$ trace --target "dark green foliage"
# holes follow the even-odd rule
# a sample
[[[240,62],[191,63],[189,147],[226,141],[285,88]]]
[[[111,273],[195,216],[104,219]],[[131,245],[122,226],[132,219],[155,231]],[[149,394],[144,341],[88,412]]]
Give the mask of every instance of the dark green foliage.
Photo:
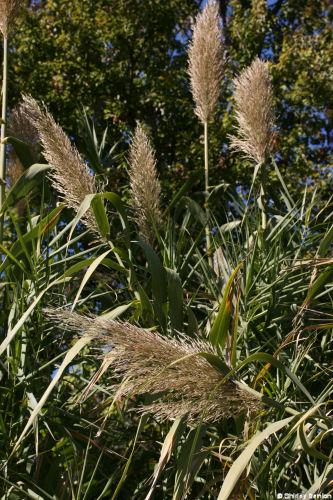
[[[120,140],[118,153],[123,151],[137,119],[148,123],[157,152],[159,169],[166,189],[172,189],[174,185],[180,186],[192,171],[201,170],[202,152],[198,140],[203,133],[193,113],[186,72],[186,47],[190,34],[190,20],[198,11],[198,1],[153,0],[142,3],[135,0],[49,0],[32,4],[22,17],[12,42],[11,63],[11,103],[18,102],[21,90],[29,92],[49,105],[57,120],[79,143],[78,126],[82,106],[86,107],[100,131],[108,124],[111,142]],[[252,170],[228,151],[227,134],[231,132],[233,122],[229,100],[233,77],[257,55],[268,58],[272,63],[278,122],[277,148],[280,168],[292,190],[302,186],[308,177],[320,183],[328,179],[327,165],[332,159],[332,112],[333,78],[332,74],[333,8],[329,0],[310,2],[304,0],[267,2],[263,0],[243,1],[221,2],[228,63],[219,111],[211,128],[212,152],[211,184],[219,184],[222,180],[248,184]],[[113,190],[123,175],[119,169],[111,179]],[[291,173],[287,163],[292,157],[294,166]]]

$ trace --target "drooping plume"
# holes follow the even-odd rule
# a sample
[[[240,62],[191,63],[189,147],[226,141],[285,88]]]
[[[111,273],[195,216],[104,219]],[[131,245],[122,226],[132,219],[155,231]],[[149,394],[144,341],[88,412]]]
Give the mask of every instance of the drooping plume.
[[[148,137],[141,124],[137,124],[134,135],[133,135],[129,159],[130,169],[129,173],[130,177],[131,197],[132,204],[135,212],[135,218],[143,237],[148,241],[152,240],[153,236],[152,225],[159,225],[161,219],[160,200],[160,196],[161,190],[159,181],[157,176],[155,155]]]
[[[214,0],[209,0],[202,12],[197,17],[194,27],[192,40],[190,44],[188,53],[189,63],[188,70],[193,98],[196,106],[195,112],[199,118],[203,123],[207,123],[212,117],[215,111],[218,98],[220,93],[223,74],[224,63],[223,56],[223,48],[221,36],[221,21],[219,14],[218,3]]]
[[[23,0],[0,0],[0,29],[4,37],[7,37],[8,33],[17,14],[18,10],[23,3]]]
[[[71,144],[69,139],[62,129],[55,121],[49,112],[45,109],[41,109],[36,100],[29,96],[24,95],[22,108],[25,115],[30,122],[38,131],[43,148],[43,153],[45,158],[52,168],[50,175],[53,187],[62,195],[65,205],[77,211],[80,206],[87,195],[95,194],[97,190],[95,178],[90,172],[75,146]],[[83,221],[88,228],[99,235],[99,230],[92,211],[89,209],[83,217]]]
[[[272,150],[274,139],[274,131],[275,119],[273,107],[273,93],[268,68],[266,63],[257,57],[248,68],[244,69],[238,77],[234,80],[235,88],[235,102],[238,136],[231,135],[231,146],[242,153],[247,157],[258,163],[262,163]]]
[[[184,337],[179,340],[166,338],[155,332],[143,329],[130,324],[96,317],[88,317],[62,310],[49,309],[45,312],[51,319],[74,331],[91,336],[103,345],[104,359],[99,374],[105,373],[108,367],[112,364],[112,374],[119,379],[117,396],[132,396],[140,394],[149,394],[155,397],[153,402],[140,408],[140,412],[153,414],[159,420],[172,419],[185,415],[190,423],[198,423],[202,417],[204,422],[214,422],[220,419],[258,410],[260,403],[258,399],[231,381],[223,381],[224,376],[199,353],[206,352],[213,353],[211,345],[205,342]],[[92,381],[98,380],[98,374]]]

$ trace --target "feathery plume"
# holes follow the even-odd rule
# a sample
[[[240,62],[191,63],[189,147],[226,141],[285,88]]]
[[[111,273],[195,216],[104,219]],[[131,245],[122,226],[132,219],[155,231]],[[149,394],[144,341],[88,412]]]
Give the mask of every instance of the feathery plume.
[[[197,17],[194,27],[192,40],[190,44],[188,53],[189,61],[188,71],[190,78],[191,88],[196,107],[195,112],[199,118],[203,123],[207,123],[212,117],[214,113],[220,92],[221,83],[223,75],[224,64],[223,55],[223,48],[221,36],[221,21],[219,14],[218,3],[214,0],[209,0],[202,12]]]
[[[130,176],[131,198],[136,217],[136,221],[143,236],[148,241],[152,241],[153,237],[152,224],[158,225],[161,221],[160,196],[161,190],[159,181],[157,176],[155,155],[149,139],[141,124],[137,124],[132,140],[129,159],[130,169]]]
[[[0,0],[0,29],[4,37],[7,37],[9,29],[10,29],[13,22],[17,14],[18,9],[19,9],[23,2],[23,0]]]
[[[231,142],[231,147],[241,152],[247,157],[258,163],[262,163],[273,148],[275,137],[273,130],[274,129],[275,119],[273,107],[273,93],[268,68],[266,63],[258,58],[256,58],[249,67],[243,70],[239,76],[234,80],[235,88],[236,117],[238,124],[237,129],[239,137],[230,134]]]
[[[62,129],[55,121],[49,112],[45,109],[42,110],[36,101],[30,96],[24,95],[22,109],[25,116],[38,132],[43,148],[44,157],[52,168],[50,176],[53,186],[62,196],[66,205],[71,208],[77,211],[86,196],[97,192],[97,189],[94,176],[90,172],[75,146],[71,144],[69,139]],[[99,236],[99,230],[92,211],[89,209],[83,217],[83,221],[88,228]]]
[[[237,415],[245,411],[256,412],[260,406],[259,400],[232,381],[223,381],[224,376],[199,353],[206,352],[214,353],[211,345],[206,342],[183,337],[177,340],[164,337],[158,333],[143,329],[125,322],[113,321],[97,317],[88,317],[58,309],[46,309],[46,314],[53,320],[75,331],[86,334],[99,341],[107,350],[99,374],[99,376],[112,364],[113,372],[119,380],[117,396],[132,396],[140,394],[149,394],[155,396],[155,401],[140,408],[140,412],[153,414],[159,420],[173,419],[185,415],[190,423],[199,422],[201,418],[207,423]],[[92,381],[98,380],[98,374]]]

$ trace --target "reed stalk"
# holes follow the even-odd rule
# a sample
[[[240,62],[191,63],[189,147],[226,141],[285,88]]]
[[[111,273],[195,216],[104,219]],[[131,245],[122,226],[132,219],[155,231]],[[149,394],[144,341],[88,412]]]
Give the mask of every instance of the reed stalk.
[[[23,0],[0,0],[0,30],[3,36],[3,64],[2,87],[2,100],[1,123],[1,128],[0,137],[1,141],[0,146],[0,210],[5,200],[6,176],[6,146],[4,141],[6,134],[7,94],[8,70],[8,34],[14,23],[17,13],[23,2]],[[0,215],[0,245],[3,241],[4,219],[4,215]]]
[[[261,164],[260,167],[260,184],[258,200],[258,205],[261,211],[261,227],[262,233],[264,233],[267,227],[267,198],[265,190],[265,186],[267,181],[266,177],[265,165]]]
[[[1,131],[0,138],[1,136],[0,153],[0,206],[1,208],[5,200],[6,172],[6,144],[5,146],[4,141],[6,134],[6,124],[7,102],[7,91],[8,69],[8,39],[7,35],[4,35],[3,40],[3,70],[2,93],[2,102],[1,125]],[[2,213],[0,220],[0,242],[2,245],[3,239],[4,219],[4,215]]]
[[[208,130],[208,123],[206,120],[204,123],[204,160],[205,182],[205,208],[207,221],[205,230],[206,238],[206,251],[209,257],[210,255],[210,246],[211,240],[210,236],[209,219],[209,153]]]

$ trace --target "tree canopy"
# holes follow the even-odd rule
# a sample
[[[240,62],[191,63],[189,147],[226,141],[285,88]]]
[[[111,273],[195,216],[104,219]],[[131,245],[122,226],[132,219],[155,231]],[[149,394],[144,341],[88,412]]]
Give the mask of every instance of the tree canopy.
[[[201,6],[199,0],[151,0],[143,2],[136,0],[41,0],[31,1],[23,13],[11,44],[11,102],[13,106],[20,98],[20,91],[28,92],[44,101],[59,122],[72,137],[77,137],[82,106],[86,109],[100,132],[108,124],[108,140],[111,144],[119,140],[118,152],[127,151],[129,133],[133,131],[136,120],[144,121],[149,127],[158,156],[158,167],[166,187],[181,184],[192,171],[201,170],[201,150],[197,140],[203,132],[194,114],[187,73],[187,48],[193,19]],[[232,89],[232,79],[257,56],[269,60],[275,91],[278,129],[276,150],[280,169],[285,173],[287,161],[292,160],[295,168],[286,176],[290,187],[294,188],[311,183],[311,179],[325,182],[332,162],[333,134],[332,126],[333,94],[333,43],[333,7],[330,0],[278,0],[274,1],[254,0],[221,0],[220,5],[225,51],[228,62],[217,115],[211,127],[212,149],[212,176],[216,185],[223,180],[233,184],[248,184],[251,172],[244,162],[229,150],[227,137],[234,125],[232,107],[228,103]]]

